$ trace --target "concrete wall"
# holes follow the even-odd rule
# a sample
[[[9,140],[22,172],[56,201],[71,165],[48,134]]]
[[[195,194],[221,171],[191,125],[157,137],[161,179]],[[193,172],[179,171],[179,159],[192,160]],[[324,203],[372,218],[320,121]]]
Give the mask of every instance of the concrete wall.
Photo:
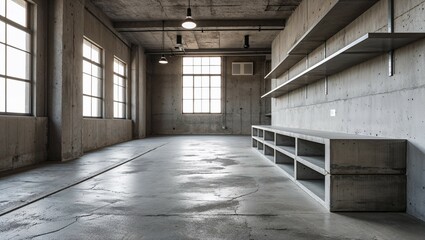
[[[265,110],[264,101],[260,100],[260,96],[264,93],[264,78],[265,57],[224,57],[223,64],[224,73],[222,84],[222,97],[226,100],[222,102],[222,110],[223,114],[182,114],[182,57],[168,57],[169,63],[161,66],[158,62],[158,56],[150,56],[148,59],[148,76],[151,98],[151,127],[152,134],[250,134],[251,125],[256,124],[268,124],[270,119],[265,117]],[[250,76],[231,76],[231,66],[232,62],[254,62],[254,75]]]
[[[118,34],[114,31],[110,22],[100,11],[87,2],[84,14],[84,36],[97,44],[103,49],[104,77],[104,94],[103,119],[96,119],[84,118],[82,128],[83,129],[82,142],[84,152],[132,139],[132,125],[130,120],[113,118],[113,67],[114,57],[117,57],[127,64],[127,78],[128,82],[127,93],[128,102],[126,111],[128,118],[131,114],[131,94],[130,67],[131,63],[130,56],[130,48],[127,42],[123,41]]]
[[[425,41],[422,40],[395,51],[395,73],[394,77],[388,77],[388,59],[387,55],[380,56],[351,68],[328,78],[328,94],[325,94],[325,80],[319,81],[272,100],[272,125],[301,128],[403,139],[408,139],[407,168],[407,212],[425,221],[425,134],[423,134],[425,114],[423,108],[425,100]],[[309,66],[323,59],[326,46],[326,54],[329,55],[366,33],[387,31],[387,0],[381,0],[361,16],[344,29],[331,38],[324,44],[290,70],[290,77],[305,69],[307,59]],[[298,19],[305,19],[307,14],[321,12],[322,17],[325,12],[320,9],[327,9],[331,1],[319,0],[304,0],[291,18],[286,29],[280,33],[273,43],[272,57],[273,65],[279,60],[283,49],[289,49],[285,44],[289,38],[291,43],[301,35],[297,29],[307,30],[315,21],[308,22],[307,26],[299,23]],[[395,32],[425,32],[425,0],[395,0]],[[273,85],[286,81],[289,73],[284,73],[280,78],[273,80]],[[330,117],[330,109],[336,109],[336,117]],[[308,7],[317,4],[316,8]]]
[[[47,82],[46,63],[47,56],[46,55],[47,21],[47,1],[43,0],[34,0],[34,19],[36,27],[34,30],[34,59],[33,66],[34,72],[33,85],[35,89],[32,104],[33,108],[33,112],[32,116],[8,116],[0,115],[0,171],[7,171],[37,163],[45,160],[47,153],[47,133],[46,102],[46,86]]]

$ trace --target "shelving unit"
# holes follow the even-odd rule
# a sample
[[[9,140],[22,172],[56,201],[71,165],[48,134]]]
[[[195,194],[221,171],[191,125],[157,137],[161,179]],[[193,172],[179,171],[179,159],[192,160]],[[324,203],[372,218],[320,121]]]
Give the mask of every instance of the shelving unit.
[[[288,177],[315,199],[331,211],[404,211],[406,204],[406,141],[398,139],[387,139],[374,137],[328,132],[265,126],[252,126],[252,146],[260,151],[261,155],[276,164],[282,171]]]
[[[331,75],[335,74],[351,67],[380,55],[407,45],[421,39],[425,38],[425,33],[368,33],[340,50],[311,67],[265,94],[261,97],[279,97],[291,91],[304,86]]]
[[[286,57],[278,63],[278,65],[264,78],[269,79],[276,78],[288,70],[302,59],[313,50],[320,46],[322,44],[328,39],[338,32],[371,7],[379,0],[358,0],[354,1],[350,0],[339,0],[320,21],[310,28],[288,52]]]

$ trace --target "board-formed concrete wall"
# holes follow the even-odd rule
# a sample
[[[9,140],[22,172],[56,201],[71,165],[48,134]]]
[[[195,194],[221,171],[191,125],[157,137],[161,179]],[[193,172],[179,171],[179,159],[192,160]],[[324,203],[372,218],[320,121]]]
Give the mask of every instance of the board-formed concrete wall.
[[[127,64],[127,92],[128,102],[126,111],[129,118],[130,114],[131,98],[129,97],[131,92],[130,69],[130,49],[127,43],[123,42],[119,36],[112,30],[112,26],[108,19],[97,9],[87,2],[84,14],[84,36],[99,45],[103,49],[104,91],[104,115],[102,119],[96,119],[84,118],[82,127],[83,131],[82,136],[83,151],[86,152],[106,146],[121,142],[127,141],[132,139],[132,125],[131,120],[123,119],[113,119],[113,69],[114,57],[119,58]]]
[[[421,40],[395,51],[395,73],[393,77],[388,77],[388,56],[385,54],[329,77],[328,78],[328,94],[325,93],[325,80],[321,80],[272,100],[272,124],[278,126],[330,131],[393,138],[408,139],[407,164],[407,212],[425,221],[425,113],[424,109],[425,95],[425,40]],[[368,32],[387,32],[387,0],[381,0],[348,26],[332,37],[324,44],[290,70],[290,78],[305,69],[307,60],[309,66],[323,59],[326,50],[328,56]],[[320,12],[322,17],[331,1],[319,0],[304,0],[289,21],[286,30],[282,31],[274,41],[272,48],[272,64],[275,65],[281,59],[282,49],[288,49],[287,42],[294,43],[301,35],[297,29],[307,30],[315,21],[309,22],[308,26],[300,25],[299,19],[306,19],[307,15]],[[425,32],[425,0],[394,0],[395,14],[395,32]],[[274,86],[287,80],[289,73],[285,73],[277,79],[272,80]],[[336,109],[336,117],[330,116],[330,109]],[[310,7],[316,5],[315,9]]]
[[[260,96],[264,93],[264,78],[265,57],[223,57],[224,73],[222,84],[222,98],[226,100],[222,102],[222,110],[226,114],[182,114],[182,57],[168,57],[169,63],[165,65],[158,64],[158,56],[153,55],[148,58],[148,76],[150,88],[151,100],[151,125],[152,134],[251,134],[251,125],[265,124],[269,124],[270,119],[265,116],[265,102],[260,100]],[[254,75],[250,76],[232,76],[231,73],[232,62],[254,62]]]
[[[35,11],[33,20],[37,26],[37,30],[34,36],[35,44],[34,53],[35,59],[33,67],[34,73],[33,85],[35,89],[33,99],[33,112],[32,116],[10,116],[0,115],[0,172],[11,170],[45,161],[47,154],[47,126],[48,122],[46,116],[46,93],[47,75],[45,70],[46,66],[46,54],[45,43],[47,36],[47,1],[43,0],[34,0]]]

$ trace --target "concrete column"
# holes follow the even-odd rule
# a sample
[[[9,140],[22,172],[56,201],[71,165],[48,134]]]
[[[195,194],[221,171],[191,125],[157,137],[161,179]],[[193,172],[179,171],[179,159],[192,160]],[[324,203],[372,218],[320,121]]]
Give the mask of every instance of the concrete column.
[[[49,87],[48,107],[49,125],[49,160],[58,161],[64,161],[74,159],[83,154],[82,143],[82,53],[84,17],[84,0],[55,0],[49,2],[50,13],[49,20],[49,78],[50,82]]]
[[[131,118],[133,122],[133,138],[145,138],[147,133],[146,122],[147,101],[146,74],[146,57],[144,53],[144,49],[139,46],[133,45],[131,49]]]

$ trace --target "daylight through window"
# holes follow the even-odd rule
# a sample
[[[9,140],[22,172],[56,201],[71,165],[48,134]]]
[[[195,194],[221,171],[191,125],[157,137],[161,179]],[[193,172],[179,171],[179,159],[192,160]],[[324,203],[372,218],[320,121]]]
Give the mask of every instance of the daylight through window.
[[[125,118],[126,116],[126,81],[126,64],[122,61],[115,57],[114,62],[114,118]]]
[[[183,57],[183,113],[221,113],[221,57]]]
[[[32,67],[31,30],[29,26],[29,3],[23,0],[0,0],[0,113],[31,114],[32,78],[31,73]]]

